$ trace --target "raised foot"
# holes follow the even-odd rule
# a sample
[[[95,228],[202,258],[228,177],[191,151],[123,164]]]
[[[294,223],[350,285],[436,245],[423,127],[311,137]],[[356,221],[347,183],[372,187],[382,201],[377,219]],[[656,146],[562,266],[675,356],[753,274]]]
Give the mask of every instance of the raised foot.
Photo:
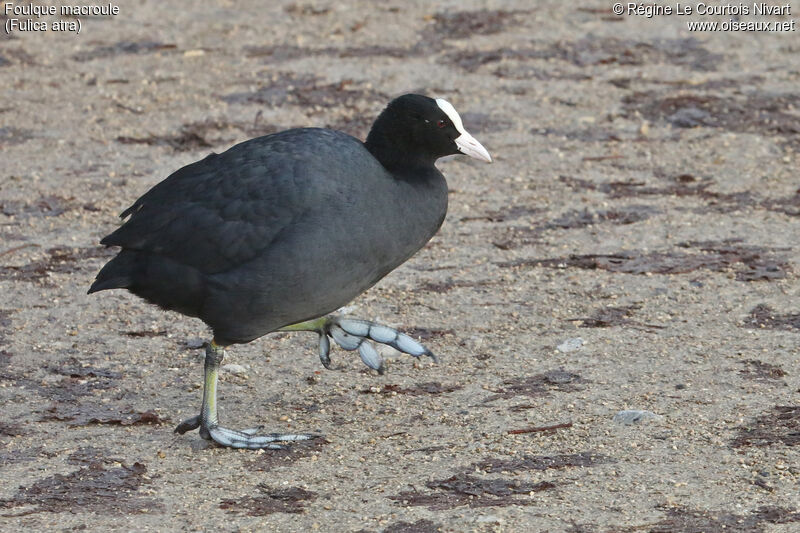
[[[358,349],[361,358],[365,365],[383,374],[385,370],[384,361],[372,344],[370,340],[393,347],[399,351],[416,357],[429,356],[434,362],[438,362],[436,356],[426,347],[409,336],[389,327],[365,320],[344,318],[340,316],[328,316],[320,335],[320,358],[325,368],[330,368],[330,344],[328,340],[328,334],[342,348],[349,351]]]
[[[175,429],[176,433],[182,434],[200,427],[200,434],[205,440],[210,440],[223,447],[240,448],[253,450],[262,449],[282,449],[286,447],[279,443],[286,443],[309,440],[320,437],[319,435],[309,434],[284,434],[274,433],[263,435],[255,434],[262,428],[255,428],[244,430],[235,430],[211,423],[204,426],[200,414],[182,422]]]

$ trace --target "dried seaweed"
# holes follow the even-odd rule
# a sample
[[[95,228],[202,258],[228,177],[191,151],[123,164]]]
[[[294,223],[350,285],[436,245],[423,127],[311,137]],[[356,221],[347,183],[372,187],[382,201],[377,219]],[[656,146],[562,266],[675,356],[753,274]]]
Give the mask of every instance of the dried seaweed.
[[[33,130],[8,126],[0,127],[0,146],[8,146],[20,144],[32,139],[35,137]],[[3,67],[2,56],[0,56],[0,67]]]
[[[513,398],[517,396],[536,397],[546,396],[553,390],[568,392],[582,390],[581,384],[588,383],[579,374],[566,371],[562,369],[558,369],[535,375],[516,378],[504,381],[503,386],[496,389],[495,394],[486,399],[485,402],[490,402],[500,399]]]
[[[745,367],[738,372],[743,376],[748,379],[761,382],[783,382],[782,378],[788,374],[779,366],[771,364],[759,360],[749,359],[740,362]]]
[[[49,217],[58,216],[77,207],[77,203],[74,197],[67,198],[56,195],[44,195],[32,201],[25,202],[10,200],[6,200],[0,201],[0,213],[7,216],[20,217]]]
[[[453,392],[462,389],[462,385],[453,384],[444,386],[439,382],[433,382],[429,382],[417,384],[413,386],[404,388],[399,385],[391,384],[383,385],[378,388],[369,388],[359,391],[363,394],[392,394],[416,396],[425,395],[434,395]]]
[[[651,92],[638,92],[627,96],[622,100],[628,111],[634,112],[651,121],[665,121],[678,128],[708,127],[737,132],[754,133],[769,137],[774,136],[783,136],[789,144],[800,147],[800,120],[796,110],[800,107],[800,94],[796,93],[777,94],[756,92],[741,96],[719,96],[712,94],[663,94]]]
[[[783,524],[800,521],[800,513],[784,508],[769,506],[762,507],[753,512],[741,515],[727,511],[713,511],[694,509],[680,506],[660,507],[667,514],[666,518],[650,526],[648,530],[653,533],[689,533],[719,531],[724,531],[730,533],[749,533],[766,531],[765,526],[769,524]]]
[[[317,493],[297,487],[274,489],[265,484],[261,484],[257,487],[261,495],[257,496],[247,496],[237,499],[223,499],[220,503],[220,508],[230,513],[243,514],[250,516],[265,516],[275,513],[289,513],[296,514],[305,512],[305,503],[317,498]]]
[[[8,508],[27,506],[33,507],[21,514],[29,514],[41,512],[57,513],[92,512],[101,514],[118,515],[145,513],[165,508],[160,500],[136,494],[141,486],[150,482],[146,475],[147,469],[144,464],[137,462],[131,466],[123,465],[108,469],[101,463],[97,462],[66,475],[58,474],[41,479],[28,487],[22,487],[12,498],[0,501],[0,506]]]
[[[672,250],[648,252],[642,251],[623,251],[613,254],[589,254],[581,255],[573,254],[566,257],[542,259],[524,259],[495,263],[502,267],[535,267],[595,269],[631,274],[681,274],[703,269],[718,272],[735,271],[735,278],[740,281],[768,281],[785,278],[790,270],[790,264],[776,254],[776,250],[763,247],[740,244],[740,240],[733,239],[719,242],[710,241],[682,243],[680,247],[697,250],[691,254]]]
[[[722,56],[709,52],[697,39],[667,39],[648,41],[640,41],[610,37],[590,36],[574,41],[562,41],[546,44],[540,47],[520,48],[510,48],[506,47],[485,51],[463,50],[449,53],[443,57],[443,61],[469,71],[475,71],[481,66],[502,61],[561,60],[579,67],[602,65],[613,65],[632,66],[660,64],[684,65],[692,70],[705,71],[715,71]]]
[[[143,40],[144,41],[121,41],[111,45],[94,47],[94,49],[76,53],[72,57],[75,61],[84,62],[102,58],[111,58],[121,55],[134,55],[152,53],[167,50],[174,50],[178,47],[174,44],[168,44],[160,42]]]
[[[527,12],[520,10],[483,10],[437,12],[432,18],[433,24],[425,30],[423,40],[433,40],[433,38],[464,39],[472,38],[477,35],[492,35],[502,32],[510,25],[519,21],[519,16]]]
[[[466,473],[459,473],[446,479],[427,482],[426,486],[434,492],[421,493],[416,491],[404,491],[390,498],[409,506],[425,506],[432,510],[445,510],[461,506],[478,507],[502,507],[518,505],[530,505],[536,503],[533,498],[517,497],[523,495],[530,496],[532,493],[555,488],[553,483],[545,481],[536,483],[522,482],[518,480],[490,479],[478,478]]]
[[[383,529],[383,533],[435,533],[442,530],[443,526],[426,519],[421,519],[415,522],[409,522],[401,521],[393,523]]]
[[[539,455],[525,455],[511,459],[504,457],[490,458],[473,464],[472,468],[488,473],[513,472],[539,471],[577,467],[590,467],[614,461],[610,457],[590,452],[582,452],[577,454]]]
[[[295,442],[291,445],[278,450],[270,450],[269,453],[254,455],[248,462],[248,470],[258,472],[268,472],[275,468],[289,465],[301,459],[309,457],[321,452],[323,447],[331,443],[324,438],[316,438],[311,440]]]
[[[256,91],[233,93],[222,97],[226,102],[238,104],[245,103],[258,104],[276,107],[287,105],[293,105],[311,108],[331,108],[335,107],[355,109],[360,109],[360,103],[375,104],[386,101],[386,95],[370,88],[362,88],[353,80],[348,79],[330,83],[325,83],[317,76],[305,74],[299,75],[292,73],[281,73],[274,76],[268,83]]]
[[[781,314],[776,312],[772,308],[765,304],[759,304],[752,309],[747,319],[744,320],[744,325],[749,328],[756,329],[760,328],[790,331],[795,331],[800,330],[800,313]]]
[[[623,306],[608,306],[598,309],[590,317],[572,318],[567,320],[573,321],[579,321],[582,328],[604,328],[621,326],[625,326],[646,329],[662,329],[665,327],[660,325],[643,323],[632,319],[633,313],[642,307],[638,304]]]
[[[735,447],[755,446],[757,447],[774,445],[779,443],[788,446],[800,445],[800,406],[776,406],[744,425],[739,427],[737,436],[733,440],[731,444]]]
[[[112,406],[82,405],[71,405],[58,402],[51,405],[41,419],[47,421],[53,420],[69,422],[70,427],[93,425],[117,425],[126,426],[146,424],[162,424],[167,422],[153,411],[137,411],[132,408],[122,409]]]
[[[81,271],[87,267],[85,263],[86,259],[107,258],[116,253],[111,249],[103,247],[72,248],[64,246],[58,246],[47,250],[48,257],[20,266],[0,266],[0,279],[7,279],[16,281],[41,282],[47,285],[53,284],[46,279],[53,273],[73,273]]]
[[[577,229],[603,223],[608,223],[614,225],[626,225],[646,220],[660,212],[651,206],[641,205],[635,205],[614,209],[591,212],[587,209],[570,211],[551,221],[545,224],[544,229]]]

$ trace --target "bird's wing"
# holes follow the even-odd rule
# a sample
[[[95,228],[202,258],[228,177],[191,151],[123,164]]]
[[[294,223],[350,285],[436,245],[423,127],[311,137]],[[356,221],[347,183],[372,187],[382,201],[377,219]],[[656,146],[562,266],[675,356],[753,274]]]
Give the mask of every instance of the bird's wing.
[[[212,154],[202,160],[182,168],[154,187],[120,215],[129,218],[121,227],[103,239],[101,243],[161,255],[209,274],[222,272],[251,260],[258,256],[288,228],[301,219],[323,199],[325,186],[313,181],[324,169],[316,168],[315,157],[305,158],[296,148],[291,137],[269,136],[242,143],[222,154]]]

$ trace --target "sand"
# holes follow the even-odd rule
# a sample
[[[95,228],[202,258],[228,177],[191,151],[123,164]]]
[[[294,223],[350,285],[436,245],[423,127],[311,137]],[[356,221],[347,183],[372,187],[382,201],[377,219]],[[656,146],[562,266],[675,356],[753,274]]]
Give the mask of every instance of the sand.
[[[220,2],[123,2],[118,15],[80,18],[80,31],[15,31],[0,38],[0,356],[0,529],[7,531],[514,531],[796,531],[800,526],[800,416],[798,272],[800,105],[797,32],[688,31],[688,21],[730,21],[733,16],[611,14],[612,3],[520,2]],[[172,428],[201,407],[202,344],[210,334],[200,321],[157,310],[124,291],[85,295],[96,271],[115,252],[98,246],[124,208],[175,169],[245,139],[296,126],[328,126],[364,138],[374,117],[392,97],[411,91],[447,98],[496,160],[491,166],[461,157],[439,163],[451,189],[449,214],[440,232],[421,252],[351,304],[350,315],[393,325],[422,340],[441,357],[438,366],[384,349],[390,367],[383,377],[367,369],[353,352],[333,351],[334,371],[321,367],[313,334],[275,334],[229,351],[220,386],[221,419],[230,426],[321,433],[325,438],[278,452],[233,451],[208,445],[196,432],[177,436]],[[793,22],[795,13],[769,17],[741,16],[740,21]],[[648,411],[628,425],[614,421],[621,410]],[[72,17],[44,17],[67,28]]]

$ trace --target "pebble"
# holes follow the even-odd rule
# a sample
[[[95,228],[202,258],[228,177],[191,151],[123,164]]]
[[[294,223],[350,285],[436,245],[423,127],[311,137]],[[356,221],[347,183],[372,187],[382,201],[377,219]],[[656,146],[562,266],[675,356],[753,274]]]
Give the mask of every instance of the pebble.
[[[580,349],[585,343],[583,339],[579,337],[567,339],[560,344],[555,348],[562,353],[567,353],[575,351]]]
[[[481,349],[484,343],[483,337],[479,335],[474,335],[465,339],[464,343],[466,348],[471,351],[476,351]]]
[[[210,441],[203,439],[193,439],[189,444],[190,447],[193,453],[198,453],[212,448],[216,446]]]
[[[671,123],[673,126],[683,128],[692,128],[704,125],[711,115],[708,112],[693,106],[681,108],[667,118],[667,121]]]
[[[221,370],[225,372],[241,376],[247,375],[247,370],[243,365],[236,364],[230,363],[232,364],[226,364],[221,367]]]
[[[197,337],[191,338],[186,340],[185,344],[188,349],[196,349],[203,348],[206,342],[204,339]]]
[[[613,420],[614,423],[625,425],[634,425],[661,419],[662,416],[646,410],[623,410],[614,415]]]
[[[494,515],[479,515],[475,520],[475,522],[479,523],[498,524],[502,524],[504,521],[504,519],[498,516]]]

